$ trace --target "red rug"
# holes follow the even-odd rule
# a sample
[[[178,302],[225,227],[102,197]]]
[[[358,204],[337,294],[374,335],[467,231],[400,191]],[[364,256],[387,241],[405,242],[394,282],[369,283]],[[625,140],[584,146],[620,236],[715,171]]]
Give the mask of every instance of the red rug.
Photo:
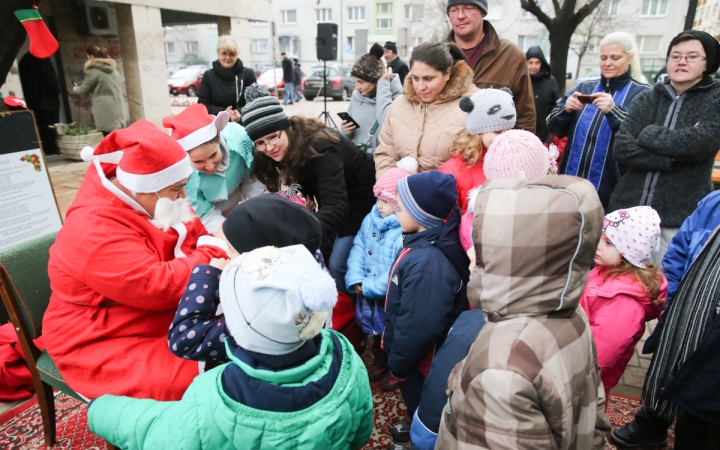
[[[85,449],[104,450],[104,442],[89,431],[87,427],[86,403],[74,399],[63,394],[58,394],[55,401],[57,422],[57,441],[53,449],[69,449],[76,450]],[[24,404],[14,409],[20,413],[0,426],[0,449],[11,450],[25,450],[46,449],[43,438],[41,415],[35,399],[28,401],[31,406]],[[382,390],[379,382],[372,384],[373,397],[375,410],[375,426],[370,441],[363,449],[368,450],[385,449],[393,442],[387,427],[405,414],[405,407],[398,391],[387,393]],[[620,427],[633,419],[636,410],[640,408],[639,400],[615,395],[611,395],[610,405],[608,413],[613,429]],[[674,431],[670,429],[670,444],[666,449],[673,449]],[[612,450],[617,448],[611,445]]]

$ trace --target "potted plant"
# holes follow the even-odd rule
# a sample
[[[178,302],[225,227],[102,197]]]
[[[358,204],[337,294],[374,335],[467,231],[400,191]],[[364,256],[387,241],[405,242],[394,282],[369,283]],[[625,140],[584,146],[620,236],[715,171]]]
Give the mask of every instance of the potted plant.
[[[83,147],[88,146],[95,148],[103,138],[103,133],[84,124],[73,124],[69,125],[63,124],[55,124],[55,128],[58,134],[57,143],[63,157],[67,159],[81,161],[82,159],[80,153]]]

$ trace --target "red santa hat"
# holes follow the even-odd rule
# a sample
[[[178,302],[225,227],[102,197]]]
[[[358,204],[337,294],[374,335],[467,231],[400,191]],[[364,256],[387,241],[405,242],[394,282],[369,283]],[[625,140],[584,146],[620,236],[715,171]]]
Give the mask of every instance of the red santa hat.
[[[192,168],[188,155],[174,139],[147,120],[140,120],[127,128],[114,131],[101,141],[97,148],[85,147],[81,153],[83,160],[104,163],[117,164],[116,175],[119,182],[126,188],[134,192],[145,193],[157,192],[178,182],[190,176],[192,172]]]
[[[9,107],[17,108],[19,107],[23,108],[27,108],[26,102],[22,99],[15,96],[9,95],[11,96],[8,96],[3,99],[3,103]]]
[[[165,117],[162,122],[164,127],[172,129],[171,136],[182,146],[185,151],[189,151],[209,141],[217,136],[219,132],[223,130],[229,121],[229,115],[227,111],[222,111],[216,116],[210,115],[204,105],[200,104],[193,104],[177,115]]]

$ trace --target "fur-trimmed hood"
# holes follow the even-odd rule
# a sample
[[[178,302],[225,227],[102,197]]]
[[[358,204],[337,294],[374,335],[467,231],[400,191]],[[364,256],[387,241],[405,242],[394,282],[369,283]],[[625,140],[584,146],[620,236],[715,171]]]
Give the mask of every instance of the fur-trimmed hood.
[[[84,67],[84,71],[87,72],[91,68],[102,70],[103,72],[110,73],[116,69],[117,64],[115,60],[110,58],[94,58],[96,59],[91,59],[85,62]]]
[[[456,100],[466,94],[468,90],[473,84],[473,69],[464,61],[461,60],[456,62],[449,81],[443,90],[438,96],[432,104],[444,103]],[[415,90],[410,76],[405,78],[404,93],[408,101],[415,103],[424,103]]]

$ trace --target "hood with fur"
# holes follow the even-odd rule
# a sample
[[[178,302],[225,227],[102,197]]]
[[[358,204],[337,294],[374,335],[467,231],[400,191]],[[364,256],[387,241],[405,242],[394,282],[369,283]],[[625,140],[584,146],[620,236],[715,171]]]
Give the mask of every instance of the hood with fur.
[[[602,231],[604,212],[596,191],[588,181],[575,177],[562,175],[528,179],[505,179],[489,181],[479,190],[475,204],[473,238],[477,257],[468,288],[468,296],[471,304],[485,311],[490,321],[495,322],[521,316],[543,316],[568,317],[574,314],[585,286],[588,274]]]
[[[455,69],[452,73],[450,79],[444,89],[437,97],[433,103],[441,103],[450,102],[459,98],[466,94],[473,84],[473,69],[464,61],[460,60],[455,63]],[[409,101],[415,103],[425,103],[417,94],[412,83],[412,79],[409,75],[405,80],[404,87],[404,94]]]
[[[97,58],[86,61],[84,65],[84,71],[86,72],[90,69],[97,69],[107,73],[111,73],[112,71],[116,69],[117,64],[115,60],[110,58]]]

